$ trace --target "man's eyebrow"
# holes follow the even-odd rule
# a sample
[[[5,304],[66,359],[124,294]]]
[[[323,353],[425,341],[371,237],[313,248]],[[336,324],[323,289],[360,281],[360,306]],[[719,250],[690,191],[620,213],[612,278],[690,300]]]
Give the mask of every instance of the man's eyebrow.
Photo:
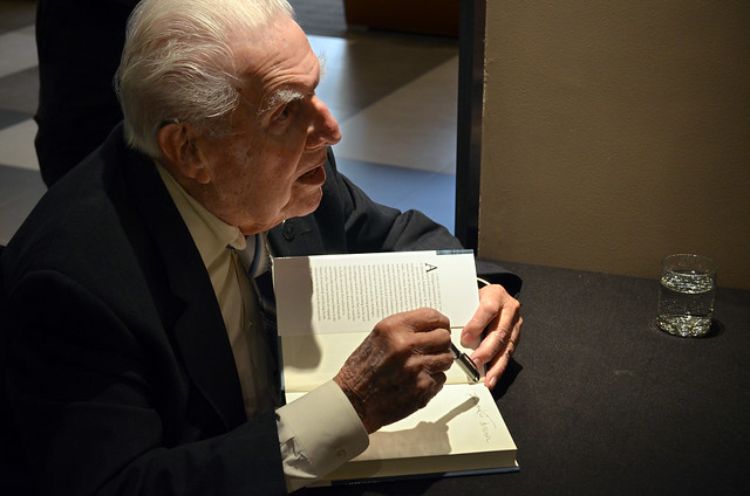
[[[260,116],[282,105],[285,105],[294,101],[306,98],[306,94],[302,91],[291,87],[286,87],[277,90],[269,96],[265,98],[262,104],[257,111],[257,115]],[[326,61],[324,56],[316,55],[319,63],[319,75],[315,82],[315,87],[317,87],[324,74]]]
[[[304,99],[306,96],[302,91],[291,88],[281,88],[273,93],[268,97],[264,99],[264,103],[259,108],[257,113],[260,116],[282,105],[285,105],[296,100]]]

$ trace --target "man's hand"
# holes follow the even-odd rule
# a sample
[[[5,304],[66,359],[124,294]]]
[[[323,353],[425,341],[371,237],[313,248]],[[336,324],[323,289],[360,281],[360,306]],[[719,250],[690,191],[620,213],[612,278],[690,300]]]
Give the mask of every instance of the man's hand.
[[[435,309],[424,308],[390,316],[379,322],[363,342],[346,361],[334,380],[348,397],[362,421],[368,433],[372,433],[381,427],[401,419],[421,408],[441,389],[446,379],[444,372],[452,365],[454,357],[450,350],[450,328],[448,319]]]
[[[493,388],[506,368],[512,354],[518,345],[523,319],[520,315],[521,304],[506,292],[502,286],[494,284],[483,287],[479,292],[479,307],[471,319],[462,330],[461,342],[464,347],[476,348],[471,357],[478,367],[487,364],[486,374],[484,380],[486,387]]]

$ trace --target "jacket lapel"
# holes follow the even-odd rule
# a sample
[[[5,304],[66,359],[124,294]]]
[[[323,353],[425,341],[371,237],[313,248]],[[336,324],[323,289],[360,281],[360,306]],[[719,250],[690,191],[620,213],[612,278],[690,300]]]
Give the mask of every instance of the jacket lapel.
[[[171,293],[184,304],[180,306],[171,305],[172,315],[166,318],[162,314],[162,322],[173,322],[171,329],[178,354],[182,359],[188,374],[198,390],[218,414],[226,429],[234,428],[246,420],[238,377],[226,331],[210,280],[198,252],[188,231],[150,159],[132,150],[125,150],[128,157],[124,165],[127,187],[130,192],[142,219],[159,253]]]

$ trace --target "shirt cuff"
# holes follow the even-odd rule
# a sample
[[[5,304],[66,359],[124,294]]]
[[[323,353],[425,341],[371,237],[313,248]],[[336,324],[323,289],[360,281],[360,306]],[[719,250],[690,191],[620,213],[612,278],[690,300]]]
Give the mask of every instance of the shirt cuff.
[[[365,450],[369,443],[369,437],[356,412],[346,396],[337,384],[332,380],[277,410],[279,435],[285,475],[287,479],[287,488],[291,491],[308,484],[326,475]]]

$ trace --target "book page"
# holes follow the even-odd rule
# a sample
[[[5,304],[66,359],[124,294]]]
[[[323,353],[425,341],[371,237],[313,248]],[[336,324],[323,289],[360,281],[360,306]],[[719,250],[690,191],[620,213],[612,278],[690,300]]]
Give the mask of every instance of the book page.
[[[274,285],[276,289],[279,330],[280,336],[356,332],[369,332],[376,323],[391,314],[423,307],[438,309],[450,319],[452,328],[461,328],[473,314],[478,304],[475,266],[472,252],[462,251],[426,251],[278,258],[273,261]]]
[[[459,252],[426,251],[277,258],[273,264],[279,332],[281,341],[284,387],[286,391],[308,391],[329,380],[336,375],[345,361],[379,321],[394,313],[429,306],[443,312],[451,321],[453,341],[461,351],[466,351],[460,345],[460,330],[479,306],[473,253],[463,250]],[[467,383],[468,379],[458,366],[454,365],[446,373],[448,383]]]
[[[445,471],[449,470],[488,469],[515,466],[516,446],[488,389],[482,385],[447,385],[423,408],[402,420],[384,427],[370,435],[370,446],[361,454],[325,478],[333,480],[343,480]],[[287,394],[287,400],[291,401],[301,395]],[[424,457],[430,457],[429,463],[425,463]],[[450,459],[442,457],[450,455]]]

